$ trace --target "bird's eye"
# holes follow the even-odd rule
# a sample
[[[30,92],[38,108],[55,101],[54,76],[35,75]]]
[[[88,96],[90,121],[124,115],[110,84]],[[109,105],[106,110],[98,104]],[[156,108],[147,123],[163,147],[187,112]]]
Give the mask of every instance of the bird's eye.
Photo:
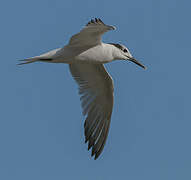
[[[126,53],[127,51],[127,49],[125,49],[122,51]]]

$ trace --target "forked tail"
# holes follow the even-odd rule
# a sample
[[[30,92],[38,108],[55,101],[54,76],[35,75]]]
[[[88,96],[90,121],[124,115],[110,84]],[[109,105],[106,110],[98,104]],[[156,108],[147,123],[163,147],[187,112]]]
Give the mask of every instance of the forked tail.
[[[20,65],[27,64],[39,61],[44,62],[49,62],[53,60],[50,58],[45,58],[33,57],[35,58],[30,58],[22,60],[19,60],[22,62],[16,65]]]

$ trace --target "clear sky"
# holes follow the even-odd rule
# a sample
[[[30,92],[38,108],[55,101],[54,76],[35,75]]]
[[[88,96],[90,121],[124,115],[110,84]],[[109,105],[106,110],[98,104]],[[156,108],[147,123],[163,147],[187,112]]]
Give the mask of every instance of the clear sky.
[[[184,0],[107,0],[85,0],[81,1],[69,0],[35,0],[31,1],[23,0],[0,0],[0,44],[1,54],[0,79],[0,179],[5,180],[105,180],[127,179],[132,180],[191,180],[191,174],[191,60],[190,56],[191,48],[191,26],[190,21],[191,13],[190,8],[191,2]],[[72,35],[78,32],[90,19],[98,16],[107,24],[116,26],[118,30],[109,32],[103,36],[103,41],[123,44],[127,46],[135,57],[148,67],[146,71],[132,63],[116,61],[105,66],[113,78],[115,86],[115,101],[110,130],[106,145],[100,158],[96,161],[91,158],[84,140],[83,128],[84,118],[81,112],[80,102],[76,84],[72,78],[68,69],[68,65],[62,64],[54,64],[36,63],[20,67],[16,66],[18,60],[41,54],[52,49],[64,46]]]

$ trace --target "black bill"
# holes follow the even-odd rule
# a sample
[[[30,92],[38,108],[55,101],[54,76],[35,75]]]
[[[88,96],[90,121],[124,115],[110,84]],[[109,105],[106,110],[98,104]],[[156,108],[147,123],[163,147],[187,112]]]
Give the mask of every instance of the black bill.
[[[131,61],[136,64],[145,69],[146,69],[146,67],[134,58],[133,57],[129,57],[129,59],[127,60]]]

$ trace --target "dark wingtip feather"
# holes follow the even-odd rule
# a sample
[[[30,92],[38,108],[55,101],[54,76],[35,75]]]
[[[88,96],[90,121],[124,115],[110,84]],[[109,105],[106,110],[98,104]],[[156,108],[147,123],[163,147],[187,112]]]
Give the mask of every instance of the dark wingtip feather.
[[[96,153],[95,148],[92,148],[92,151],[91,156],[94,156]]]
[[[92,157],[96,154],[95,153],[92,149],[91,155]]]
[[[96,141],[92,138],[89,139],[88,150],[93,146],[94,146],[95,142]]]
[[[99,156],[99,154],[98,156],[96,152],[94,159],[95,161]]]
[[[105,25],[101,19],[99,18],[94,18],[96,19],[92,19],[86,24],[87,26],[91,24],[98,24],[96,23],[101,24]]]

